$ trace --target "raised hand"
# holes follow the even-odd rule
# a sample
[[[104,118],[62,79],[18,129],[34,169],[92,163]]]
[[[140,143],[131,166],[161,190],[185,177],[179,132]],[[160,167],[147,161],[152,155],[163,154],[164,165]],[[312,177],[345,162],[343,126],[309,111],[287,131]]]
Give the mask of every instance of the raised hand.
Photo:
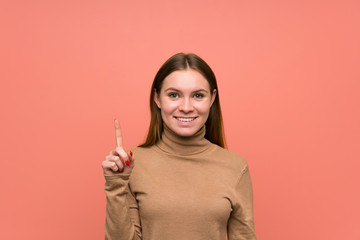
[[[116,145],[116,149],[110,152],[102,163],[104,174],[108,175],[112,175],[120,173],[129,174],[130,174],[134,166],[134,157],[131,151],[128,153],[126,153],[123,147],[123,142],[122,135],[120,127],[120,125],[117,119],[115,119],[114,122],[115,127]]]

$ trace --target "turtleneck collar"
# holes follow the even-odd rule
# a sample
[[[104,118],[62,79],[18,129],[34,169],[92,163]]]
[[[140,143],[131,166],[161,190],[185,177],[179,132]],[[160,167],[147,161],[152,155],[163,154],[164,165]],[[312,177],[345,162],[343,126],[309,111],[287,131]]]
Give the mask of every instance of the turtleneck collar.
[[[194,135],[186,137],[178,135],[169,128],[164,124],[161,139],[156,145],[162,150],[168,153],[179,155],[192,155],[200,153],[204,151],[209,148],[213,144],[204,137],[205,135],[206,129],[205,125],[197,132]]]

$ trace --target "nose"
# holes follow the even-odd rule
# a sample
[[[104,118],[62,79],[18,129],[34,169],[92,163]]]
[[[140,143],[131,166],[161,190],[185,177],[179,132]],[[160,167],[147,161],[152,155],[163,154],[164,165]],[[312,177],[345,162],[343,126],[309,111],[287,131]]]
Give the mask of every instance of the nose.
[[[184,98],[179,107],[179,110],[186,113],[189,112],[193,111],[193,105],[190,99],[188,98]]]

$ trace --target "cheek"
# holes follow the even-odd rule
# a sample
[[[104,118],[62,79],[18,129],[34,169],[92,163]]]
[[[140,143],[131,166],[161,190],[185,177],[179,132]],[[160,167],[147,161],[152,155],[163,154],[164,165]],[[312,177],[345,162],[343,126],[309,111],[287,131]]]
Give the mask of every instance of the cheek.
[[[176,110],[178,106],[179,105],[175,102],[169,101],[163,101],[161,105],[162,106],[161,108],[162,114],[170,114]]]
[[[209,102],[202,102],[204,103],[200,103],[196,104],[196,106],[194,105],[196,108],[199,114],[205,114],[209,113],[210,109],[211,106]]]

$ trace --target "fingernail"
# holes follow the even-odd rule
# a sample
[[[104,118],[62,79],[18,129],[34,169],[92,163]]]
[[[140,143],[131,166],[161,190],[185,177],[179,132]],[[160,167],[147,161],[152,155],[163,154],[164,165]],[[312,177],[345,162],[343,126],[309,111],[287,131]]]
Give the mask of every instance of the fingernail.
[[[125,160],[127,161],[125,162],[128,167],[129,165],[129,160]]]
[[[132,157],[133,155],[133,153],[131,151],[129,152]]]
[[[124,170],[125,169],[121,169],[120,172],[122,173]]]

